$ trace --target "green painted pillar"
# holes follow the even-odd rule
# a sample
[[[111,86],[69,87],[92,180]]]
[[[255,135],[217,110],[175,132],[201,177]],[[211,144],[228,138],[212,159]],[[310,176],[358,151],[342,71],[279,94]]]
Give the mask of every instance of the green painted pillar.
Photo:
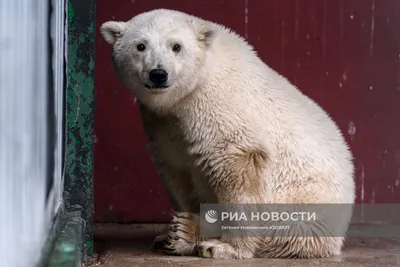
[[[64,187],[64,194],[65,205],[67,209],[73,206],[80,206],[82,211],[81,215],[85,223],[82,247],[82,256],[84,264],[91,264],[93,253],[93,145],[94,135],[93,131],[94,113],[94,71],[95,61],[94,57],[95,51],[95,0],[68,0],[67,5],[68,18],[67,35],[68,42],[67,47],[67,82],[66,109],[67,131],[66,142],[67,146],[66,157],[66,167]]]

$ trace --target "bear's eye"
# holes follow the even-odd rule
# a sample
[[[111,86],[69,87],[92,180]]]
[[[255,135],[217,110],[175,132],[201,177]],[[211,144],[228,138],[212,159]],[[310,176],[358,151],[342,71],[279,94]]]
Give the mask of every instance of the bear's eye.
[[[177,53],[181,50],[181,46],[178,44],[176,44],[174,45],[172,50]]]
[[[138,51],[144,51],[146,47],[145,46],[144,44],[138,44],[136,48],[137,48]]]

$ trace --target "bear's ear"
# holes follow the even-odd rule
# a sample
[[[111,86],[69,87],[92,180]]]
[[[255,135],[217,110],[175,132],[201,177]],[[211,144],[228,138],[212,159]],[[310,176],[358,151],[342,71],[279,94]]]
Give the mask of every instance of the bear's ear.
[[[125,31],[126,26],[125,22],[110,21],[108,22],[103,23],[100,29],[102,35],[106,42],[110,44],[110,45],[114,45],[117,40],[122,37]]]
[[[197,19],[190,19],[186,22],[193,28],[199,42],[203,43],[206,47],[209,47],[212,43],[215,37],[215,31],[212,24],[206,21],[202,21]]]
[[[197,37],[200,42],[204,43],[206,47],[209,47],[212,43],[214,40],[215,36],[215,32],[213,28],[208,24],[207,23],[199,26],[197,34]]]

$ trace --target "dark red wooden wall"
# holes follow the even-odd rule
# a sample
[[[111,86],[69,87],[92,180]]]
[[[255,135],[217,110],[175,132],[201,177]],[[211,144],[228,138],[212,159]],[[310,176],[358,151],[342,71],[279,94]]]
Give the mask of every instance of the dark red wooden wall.
[[[226,25],[247,38],[265,62],[286,76],[304,92],[323,106],[337,122],[343,131],[356,159],[357,203],[377,203],[400,202],[400,1],[396,0],[196,0],[97,0],[96,97],[95,124],[95,219],[100,222],[116,221],[121,222],[156,221],[168,220],[171,205],[145,149],[145,138],[142,132],[136,101],[121,84],[113,73],[111,62],[111,49],[101,38],[98,29],[103,22],[110,20],[127,20],[139,13],[157,8],[169,8],[191,13]]]

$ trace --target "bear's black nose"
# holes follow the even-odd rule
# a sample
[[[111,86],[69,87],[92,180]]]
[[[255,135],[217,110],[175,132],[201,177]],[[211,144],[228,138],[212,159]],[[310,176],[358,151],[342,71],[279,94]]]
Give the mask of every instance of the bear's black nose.
[[[168,73],[163,69],[154,69],[150,71],[149,76],[150,81],[156,84],[160,84],[165,83],[168,79]]]

